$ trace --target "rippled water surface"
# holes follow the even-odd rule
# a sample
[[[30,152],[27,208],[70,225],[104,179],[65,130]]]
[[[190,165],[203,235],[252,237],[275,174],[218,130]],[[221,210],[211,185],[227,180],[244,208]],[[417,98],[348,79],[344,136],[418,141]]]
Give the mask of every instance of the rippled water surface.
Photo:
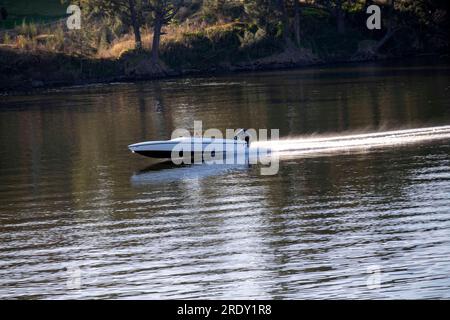
[[[180,127],[192,129],[194,120],[202,120],[204,128],[279,128],[284,145],[300,143],[303,139],[450,125],[450,68],[448,64],[416,64],[348,66],[236,75],[211,78],[196,78],[73,88],[29,95],[0,97],[0,298],[277,298],[450,298],[450,139],[443,135],[435,139],[388,145],[375,148],[342,149],[322,154],[290,154],[281,156],[279,174],[272,176],[261,176],[259,166],[174,166],[131,154],[126,146],[135,142],[170,138],[171,131]]]

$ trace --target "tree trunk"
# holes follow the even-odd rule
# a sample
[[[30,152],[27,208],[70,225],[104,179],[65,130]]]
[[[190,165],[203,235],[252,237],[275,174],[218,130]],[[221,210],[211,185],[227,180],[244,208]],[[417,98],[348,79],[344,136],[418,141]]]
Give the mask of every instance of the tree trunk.
[[[389,16],[387,24],[387,31],[385,35],[383,37],[377,44],[375,48],[375,52],[378,52],[393,36],[398,30],[395,26],[394,23],[394,12],[395,0],[391,0],[389,9],[388,14]]]
[[[161,17],[157,16],[155,19],[153,31],[152,52],[151,51],[153,61],[156,63],[159,59],[159,49],[161,33],[162,24]]]
[[[389,4],[388,13],[387,26],[388,32],[392,29],[394,28],[394,14],[395,4],[395,0],[390,0],[388,6]]]
[[[344,12],[342,8],[340,2],[339,5],[338,3],[339,7],[338,6],[336,14],[337,26],[337,30],[339,34],[344,34],[345,32],[345,17]]]
[[[282,30],[282,34],[284,43],[288,46],[290,45],[289,32],[289,21],[285,5],[285,0],[278,0],[278,6],[281,14]]]
[[[127,0],[129,1],[129,5],[131,18],[132,25],[135,38],[135,46],[136,50],[141,50],[142,48],[142,44],[139,23],[137,17],[135,5],[135,0]]]
[[[296,45],[299,47],[300,45],[300,8],[298,0],[294,0],[294,29]]]

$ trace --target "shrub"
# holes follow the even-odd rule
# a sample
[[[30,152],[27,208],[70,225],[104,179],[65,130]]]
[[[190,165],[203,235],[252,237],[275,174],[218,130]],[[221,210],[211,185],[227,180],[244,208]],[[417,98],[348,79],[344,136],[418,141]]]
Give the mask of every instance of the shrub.
[[[242,1],[232,0],[204,0],[202,8],[202,18],[209,23],[214,23],[220,21],[231,21],[239,19],[243,16],[244,12],[244,7]]]
[[[26,47],[27,42],[27,38],[22,35],[18,35],[16,38],[16,46],[21,49],[25,49]]]
[[[36,24],[32,22],[28,23],[27,23],[25,19],[23,21],[22,19],[22,24],[20,26],[16,28],[18,33],[26,37],[31,38],[37,35],[38,33],[38,29]]]
[[[4,36],[3,37],[3,44],[8,45],[11,43],[11,35],[10,37],[9,33],[5,32]]]

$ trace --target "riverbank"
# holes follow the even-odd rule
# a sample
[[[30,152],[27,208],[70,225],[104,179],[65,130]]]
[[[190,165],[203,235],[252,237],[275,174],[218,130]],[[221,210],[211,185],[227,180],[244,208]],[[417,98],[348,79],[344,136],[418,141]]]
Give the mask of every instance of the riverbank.
[[[89,59],[84,57],[68,56],[60,53],[50,54],[23,52],[15,50],[0,48],[0,92],[25,91],[32,89],[46,88],[64,86],[97,83],[105,83],[119,81],[132,81],[147,80],[198,74],[213,74],[246,71],[282,69],[294,67],[308,66],[324,62],[309,53],[298,51],[284,52],[264,58],[247,61],[240,61],[234,64],[226,62],[203,67],[199,66],[188,68],[172,68],[161,62],[157,64],[153,63],[146,51],[139,53],[131,52],[118,59]]]
[[[359,33],[339,35],[336,31],[327,36],[319,37],[305,36],[302,46],[296,46],[291,42],[287,44],[277,37],[259,36],[248,31],[248,25],[240,23],[228,23],[208,26],[202,29],[198,26],[190,26],[167,28],[164,40],[161,44],[160,57],[156,63],[152,58],[149,44],[152,37],[152,33],[144,33],[143,38],[145,45],[141,50],[135,50],[130,35],[126,35],[104,49],[90,53],[83,45],[83,41],[76,38],[75,33],[66,33],[52,37],[31,36],[27,39],[17,35],[15,44],[0,45],[0,93],[26,92],[32,90],[67,86],[117,82],[128,82],[197,75],[213,75],[236,72],[273,70],[306,67],[317,65],[401,59],[423,55],[446,55],[448,46],[443,45],[439,47],[420,45],[409,45],[403,40],[392,41],[385,43],[380,47],[381,40],[372,40],[362,37]],[[33,33],[28,30],[24,34]]]
[[[97,83],[124,82],[196,75],[212,75],[235,72],[286,69],[340,63],[378,61],[432,54],[437,56],[447,54],[449,50],[445,16],[441,8],[433,8],[436,15],[426,28],[422,20],[426,18],[422,15],[406,18],[400,14],[409,11],[404,8],[394,8],[401,19],[389,14],[392,24],[381,30],[370,30],[366,28],[367,13],[360,8],[346,9],[345,28],[340,27],[339,21],[330,8],[305,6],[296,14],[288,10],[285,19],[275,16],[266,21],[266,13],[236,3],[238,10],[234,13],[217,8],[211,14],[209,4],[196,8],[186,8],[185,13],[162,28],[160,44],[153,46],[154,30],[145,25],[140,28],[140,42],[136,40],[135,33],[124,24],[117,30],[106,17],[90,17],[85,11],[84,26],[79,30],[68,30],[63,20],[48,24],[23,24],[0,34],[0,93],[23,92],[36,89]],[[279,12],[273,8],[272,12]]]
[[[72,57],[61,54],[46,55],[34,54],[22,54],[13,50],[7,50],[0,48],[0,94],[21,94],[31,91],[37,91],[69,86],[99,84],[106,84],[116,82],[131,82],[201,75],[216,75],[254,71],[282,70],[314,66],[318,65],[329,66],[339,63],[369,63],[385,61],[405,61],[406,56],[399,57],[391,56],[373,56],[364,58],[334,59],[324,60],[305,50],[288,50],[266,57],[249,61],[239,61],[235,63],[220,63],[211,66],[192,68],[171,68],[163,63],[156,65],[152,62],[146,51],[138,54],[132,52],[118,60],[102,59],[88,59],[80,57]],[[409,56],[409,58],[419,57],[448,58],[448,54],[424,54],[420,55]]]

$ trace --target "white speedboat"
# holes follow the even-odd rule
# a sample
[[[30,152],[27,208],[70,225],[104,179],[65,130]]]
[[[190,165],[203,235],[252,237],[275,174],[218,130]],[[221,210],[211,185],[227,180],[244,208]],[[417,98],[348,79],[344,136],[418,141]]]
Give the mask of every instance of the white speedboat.
[[[173,156],[182,157],[188,152],[193,156],[197,153],[201,153],[203,155],[207,154],[213,157],[221,153],[225,156],[231,154],[247,153],[249,148],[250,138],[245,129],[241,129],[236,132],[234,139],[199,138],[195,137],[183,137],[162,141],[148,141],[129,145],[128,148],[134,153],[153,158],[172,158]]]

